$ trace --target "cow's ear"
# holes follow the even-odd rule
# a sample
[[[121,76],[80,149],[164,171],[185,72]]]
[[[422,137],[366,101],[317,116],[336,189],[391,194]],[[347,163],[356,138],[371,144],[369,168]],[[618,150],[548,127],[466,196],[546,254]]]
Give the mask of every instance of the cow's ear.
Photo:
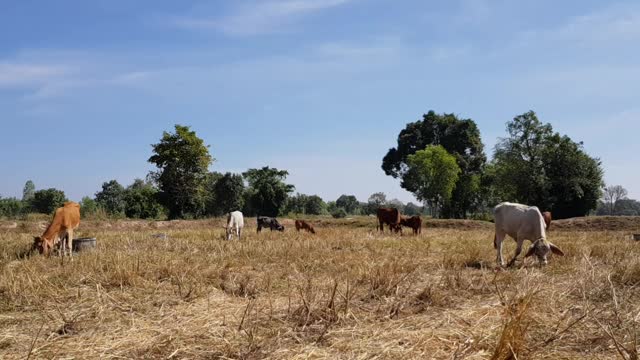
[[[553,244],[549,242],[550,248],[553,254],[560,256],[565,256],[564,252],[559,248]]]

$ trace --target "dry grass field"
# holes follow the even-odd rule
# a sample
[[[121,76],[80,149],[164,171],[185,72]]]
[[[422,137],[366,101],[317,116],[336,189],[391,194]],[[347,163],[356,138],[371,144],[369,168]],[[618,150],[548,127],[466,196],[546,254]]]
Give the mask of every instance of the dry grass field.
[[[429,359],[637,359],[637,327],[640,316],[640,244],[628,237],[640,223],[632,222],[606,230],[606,222],[592,226],[576,220],[554,223],[548,237],[568,254],[565,258],[552,257],[549,266],[540,269],[531,258],[508,270],[496,270],[492,223],[429,221],[420,236],[378,234],[372,217],[338,221],[315,219],[317,234],[297,233],[289,220],[285,233],[269,232],[255,233],[255,219],[248,219],[244,240],[224,241],[221,220],[167,223],[127,222],[82,222],[78,235],[98,238],[98,249],[77,255],[73,262],[27,254],[33,236],[42,232],[36,222],[4,223],[0,231],[0,359],[44,358],[85,359],[95,358],[158,359]],[[506,242],[507,259],[511,257],[515,242]]]

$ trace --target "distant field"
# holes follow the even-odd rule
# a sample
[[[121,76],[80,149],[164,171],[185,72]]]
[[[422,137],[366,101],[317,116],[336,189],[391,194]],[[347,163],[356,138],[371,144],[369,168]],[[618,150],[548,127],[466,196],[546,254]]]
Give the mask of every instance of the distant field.
[[[286,233],[265,231],[255,234],[255,219],[249,218],[243,241],[223,241],[222,219],[177,222],[83,221],[77,236],[96,236],[99,249],[79,255],[71,262],[26,255],[33,235],[40,235],[42,223],[0,221],[0,359],[44,358],[90,358],[289,359],[294,358],[405,359],[420,358],[459,359],[587,359],[632,358],[640,311],[640,243],[629,239],[632,232],[640,232],[640,222],[635,218],[586,218],[554,222],[548,237],[568,254],[565,258],[553,257],[547,267],[540,269],[529,259],[514,270],[496,271],[491,222],[428,220],[421,236],[378,234],[372,217],[348,219],[313,218],[318,234],[296,233],[291,220],[285,220]],[[510,259],[515,242],[508,240],[505,253]],[[167,239],[158,239],[157,234],[167,234]]]

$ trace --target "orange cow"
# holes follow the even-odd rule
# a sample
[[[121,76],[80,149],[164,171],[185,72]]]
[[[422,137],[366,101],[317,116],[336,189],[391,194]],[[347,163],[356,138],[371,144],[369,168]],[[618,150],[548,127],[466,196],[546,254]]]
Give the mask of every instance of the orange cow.
[[[303,229],[311,233],[315,234],[315,231],[312,225],[303,220],[295,220],[295,226],[297,231],[299,231],[302,229]]]
[[[73,202],[67,202],[61,207],[56,210],[52,221],[41,237],[34,237],[33,248],[39,251],[39,253],[48,256],[55,245],[62,239],[60,256],[65,256],[66,249],[69,251],[69,256],[72,257],[72,249],[73,233],[78,227],[80,223],[80,204]],[[64,242],[65,236],[67,241]]]

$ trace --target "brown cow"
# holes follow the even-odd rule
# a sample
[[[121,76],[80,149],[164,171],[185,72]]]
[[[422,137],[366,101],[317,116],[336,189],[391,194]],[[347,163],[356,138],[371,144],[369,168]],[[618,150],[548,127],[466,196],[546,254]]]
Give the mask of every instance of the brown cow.
[[[302,229],[303,229],[311,233],[315,234],[315,231],[312,225],[303,220],[295,220],[295,226],[297,231],[299,231]]]
[[[421,229],[422,225],[421,217],[417,215],[409,217],[402,216],[400,221],[400,225],[396,231],[402,231],[401,226],[405,226],[410,228],[413,230],[413,234],[416,235],[420,233],[421,233]]]
[[[390,231],[397,230],[400,226],[401,215],[399,210],[395,208],[377,208],[377,216],[379,223],[378,229],[384,233],[384,224],[388,224]]]
[[[68,248],[70,258],[72,254],[73,231],[80,225],[80,204],[73,202],[66,202],[63,207],[58,208],[55,213],[51,223],[41,237],[34,237],[33,248],[39,251],[39,253],[49,256],[51,251],[58,241],[62,240],[60,256],[64,256]],[[66,245],[64,240],[66,236]]]
[[[546,211],[548,212],[543,212],[542,215],[544,219],[546,226],[546,230],[548,230],[550,226],[551,220],[552,222],[552,216],[551,212]]]

